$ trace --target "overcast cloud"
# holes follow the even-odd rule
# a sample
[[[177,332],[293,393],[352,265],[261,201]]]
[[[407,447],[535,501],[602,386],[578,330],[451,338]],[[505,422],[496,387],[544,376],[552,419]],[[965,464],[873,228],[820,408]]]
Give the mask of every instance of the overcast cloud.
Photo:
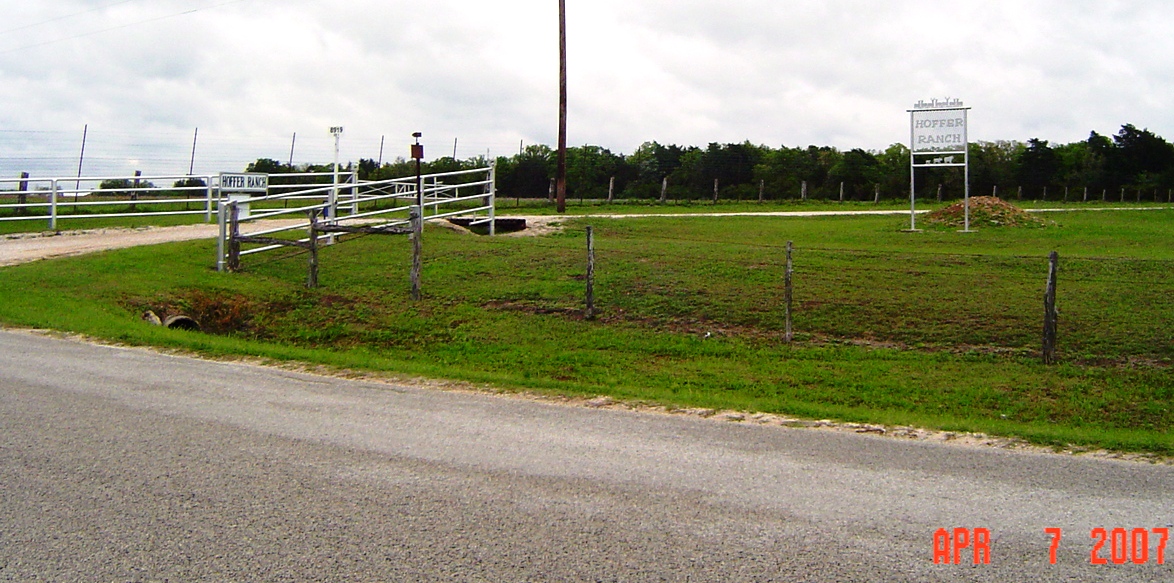
[[[196,174],[238,169],[258,156],[286,160],[296,131],[295,163],[331,160],[330,126],[343,125],[342,160],[378,157],[381,136],[386,136],[385,161],[404,154],[412,132],[423,131],[429,158],[452,154],[454,138],[459,158],[516,153],[520,142],[554,144],[557,128],[557,0],[379,0],[0,0],[0,176],[27,170],[63,174],[75,173],[83,128],[88,123],[86,174],[126,172],[187,173],[194,129],[198,127]],[[1174,2],[1054,0],[919,2],[900,0],[567,0],[569,49],[569,141],[629,153],[646,140],[692,145],[746,140],[775,147],[816,145],[876,149],[908,140],[908,108],[919,99],[956,97],[971,105],[971,140],[1042,138],[1061,144],[1086,138],[1090,130],[1112,135],[1125,122],[1174,138],[1174,61],[1168,24],[1174,21]]]

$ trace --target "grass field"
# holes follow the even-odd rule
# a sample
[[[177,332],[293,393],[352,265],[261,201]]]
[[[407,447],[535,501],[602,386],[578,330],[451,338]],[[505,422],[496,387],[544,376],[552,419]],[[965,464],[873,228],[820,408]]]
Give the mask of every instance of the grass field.
[[[682,407],[725,408],[1018,436],[1037,442],[1174,454],[1174,347],[1168,325],[1174,321],[1174,246],[1165,242],[1174,230],[1174,211],[1056,213],[1051,228],[901,233],[906,217],[567,219],[564,232],[544,237],[479,237],[430,226],[425,234],[424,300],[408,301],[409,242],[403,237],[362,237],[322,251],[321,289],[305,290],[305,257],[246,257],[242,274],[212,272],[214,242],[204,241],[134,249],[0,269],[0,320],[11,325],[53,328],[125,342],[184,348],[211,355],[245,355],[484,383],[504,388],[614,397]],[[1045,367],[1038,361],[1047,252],[1059,251],[1060,365]],[[598,320],[582,318],[586,223],[596,228]],[[782,298],[785,244],[795,241],[795,343],[784,343]],[[184,312],[201,320],[207,333],[190,333],[147,326],[137,318],[144,309]]]

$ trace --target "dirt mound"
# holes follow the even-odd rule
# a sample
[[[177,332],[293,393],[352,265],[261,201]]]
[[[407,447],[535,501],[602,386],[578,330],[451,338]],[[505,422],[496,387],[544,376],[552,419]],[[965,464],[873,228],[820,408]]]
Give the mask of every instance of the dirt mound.
[[[1044,227],[1046,222],[999,198],[987,196],[970,198],[970,223],[972,227]],[[965,203],[960,201],[947,207],[927,214],[927,223],[937,226],[964,228],[965,222]]]

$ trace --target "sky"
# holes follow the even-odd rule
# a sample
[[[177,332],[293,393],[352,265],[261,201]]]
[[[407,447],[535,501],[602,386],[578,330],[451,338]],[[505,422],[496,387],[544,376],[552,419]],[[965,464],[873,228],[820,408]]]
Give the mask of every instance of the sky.
[[[82,0],[0,0],[0,179],[19,174],[73,176],[114,176],[137,170],[153,175],[239,171],[259,157],[302,163],[329,163],[333,158],[332,125],[345,128],[339,142],[341,161],[369,159],[407,157],[412,132],[422,132],[427,158],[512,155],[524,144],[556,144],[558,115],[558,4],[556,0]],[[773,147],[814,145],[877,150],[909,141],[909,110],[918,100],[959,98],[968,106],[971,141],[1046,139],[1056,144],[1084,140],[1091,131],[1112,135],[1126,122],[1174,139],[1174,34],[1174,2],[1154,0],[956,0],[949,2],[850,0],[566,0],[568,39],[568,143],[630,153],[646,141],[692,145],[748,141]]]

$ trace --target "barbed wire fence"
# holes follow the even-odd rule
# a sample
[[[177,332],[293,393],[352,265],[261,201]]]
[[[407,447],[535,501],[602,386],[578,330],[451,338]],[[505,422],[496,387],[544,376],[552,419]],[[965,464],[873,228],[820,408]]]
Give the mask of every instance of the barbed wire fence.
[[[788,278],[787,243],[761,243],[667,236],[641,236],[641,249],[613,242],[597,228],[593,234],[592,313],[603,322],[630,319],[679,330],[771,338],[784,343],[791,325],[796,342],[837,343],[980,354],[1008,354],[1061,362],[1169,363],[1174,355],[1167,324],[1174,316],[1174,260],[1087,256],[997,255],[919,251],[888,252],[791,244],[794,278]],[[552,306],[587,305],[582,275],[588,273],[583,237],[559,241],[532,239],[526,244],[541,249],[551,271],[573,275],[564,295],[543,298]],[[745,250],[728,256],[720,265],[710,265],[709,247],[718,244]],[[425,264],[461,259],[459,250],[426,258]]]

